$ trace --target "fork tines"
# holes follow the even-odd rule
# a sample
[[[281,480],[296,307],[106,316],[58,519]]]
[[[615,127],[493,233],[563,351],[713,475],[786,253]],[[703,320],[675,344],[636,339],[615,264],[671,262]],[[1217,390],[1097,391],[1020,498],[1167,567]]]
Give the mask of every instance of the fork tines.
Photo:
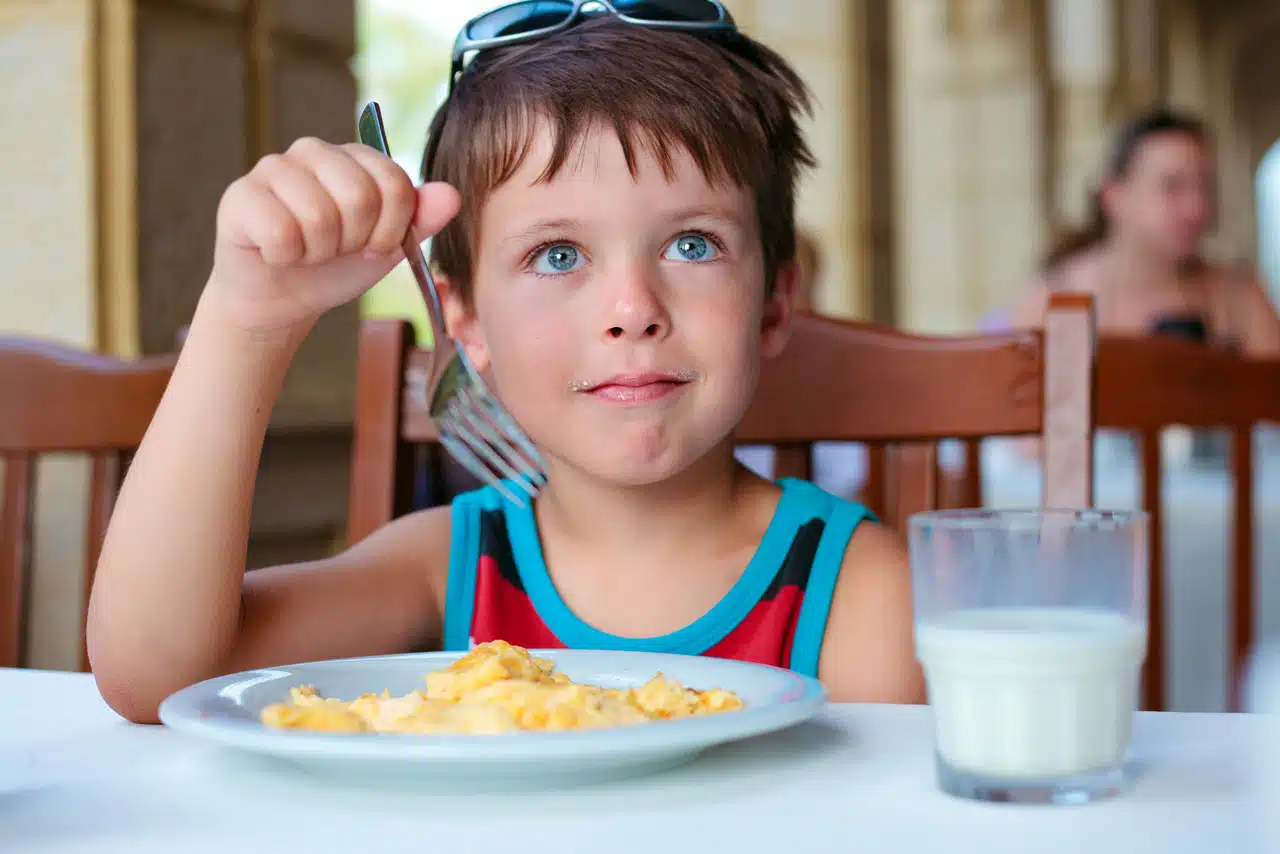
[[[472,474],[493,486],[510,501],[523,507],[525,502],[520,492],[532,499],[546,482],[543,462],[536,449],[497,400],[471,387],[459,391],[436,423],[441,443]],[[508,489],[508,484],[518,487],[520,493]]]

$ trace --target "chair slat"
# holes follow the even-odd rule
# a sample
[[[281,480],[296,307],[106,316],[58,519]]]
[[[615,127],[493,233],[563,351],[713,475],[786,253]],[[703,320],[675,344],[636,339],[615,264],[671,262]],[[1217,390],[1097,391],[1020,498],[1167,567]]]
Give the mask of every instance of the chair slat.
[[[355,422],[349,496],[347,544],[355,544],[394,517],[404,503],[406,490],[411,494],[412,482],[405,484],[400,476],[406,464],[412,466],[411,455],[406,451],[400,435],[400,424],[406,403],[417,395],[425,397],[425,384],[420,390],[406,386],[405,359],[413,344],[413,327],[406,322],[398,320],[369,320],[362,324],[359,340]]]
[[[1255,631],[1255,588],[1253,523],[1254,519],[1253,432],[1249,425],[1236,427],[1231,438],[1234,481],[1232,556],[1234,571],[1228,580],[1230,609],[1229,638],[1227,667],[1228,700],[1232,710],[1239,710],[1242,698],[1240,694],[1240,674],[1250,650]]]
[[[8,453],[3,455],[3,490],[0,502],[0,667],[19,667],[23,661],[25,642],[25,617],[28,608],[27,595],[29,584],[30,553],[29,538],[33,503],[34,461],[27,455]]]
[[[801,443],[780,445],[775,448],[774,459],[774,478],[790,477],[809,480],[812,476],[812,450],[810,445]]]
[[[966,508],[977,508],[983,505],[980,459],[982,448],[981,439],[971,438],[964,441],[965,455],[965,460],[960,498],[960,506]]]
[[[937,503],[936,457],[937,447],[935,442],[913,442],[895,445],[891,450],[889,463],[896,475],[891,482],[892,503],[889,512],[889,525],[900,531],[906,531],[908,517],[914,514],[936,509]]]
[[[1162,496],[1163,469],[1162,464],[1161,433],[1155,430],[1142,432],[1140,442],[1143,505],[1149,515],[1149,560],[1148,599],[1149,618],[1148,651],[1144,666],[1143,707],[1148,710],[1161,710],[1165,708],[1165,640],[1164,636],[1165,594],[1163,553],[1164,535],[1164,518]]]
[[[1048,507],[1074,509],[1092,506],[1094,390],[1092,373],[1078,369],[1081,364],[1093,365],[1095,358],[1095,332],[1092,300],[1084,294],[1062,294],[1056,296],[1055,309],[1045,315],[1045,342],[1043,458],[1043,504]]]
[[[867,447],[867,476],[861,500],[880,519],[886,519],[888,511],[888,499],[886,490],[887,450],[884,442],[868,442]]]

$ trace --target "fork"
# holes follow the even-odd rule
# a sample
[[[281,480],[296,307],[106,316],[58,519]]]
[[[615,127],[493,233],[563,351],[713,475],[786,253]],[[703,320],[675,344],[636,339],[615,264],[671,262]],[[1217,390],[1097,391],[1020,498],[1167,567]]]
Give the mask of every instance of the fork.
[[[497,398],[490,391],[464,351],[446,332],[439,294],[411,225],[401,247],[425,301],[432,334],[432,346],[427,375],[428,411],[442,445],[466,469],[520,507],[526,506],[522,495],[533,498],[546,482],[544,461],[538,451]],[[358,122],[359,141],[391,157],[379,103],[371,101],[364,109]]]

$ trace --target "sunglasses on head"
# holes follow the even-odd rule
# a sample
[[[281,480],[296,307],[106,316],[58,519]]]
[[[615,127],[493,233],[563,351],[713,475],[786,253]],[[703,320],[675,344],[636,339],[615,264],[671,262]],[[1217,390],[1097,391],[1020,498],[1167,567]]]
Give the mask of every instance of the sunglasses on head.
[[[464,67],[466,55],[488,49],[543,38],[567,29],[584,17],[610,14],[629,24],[694,32],[737,31],[729,11],[717,0],[524,0],[506,5],[475,17],[464,26],[455,41],[449,87],[450,94]]]

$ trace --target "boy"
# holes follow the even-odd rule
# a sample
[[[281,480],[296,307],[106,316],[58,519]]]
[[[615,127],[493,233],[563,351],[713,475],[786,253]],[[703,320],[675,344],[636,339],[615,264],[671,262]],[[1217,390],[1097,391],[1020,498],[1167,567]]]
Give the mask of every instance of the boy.
[[[753,395],[760,362],[784,346],[795,282],[794,190],[798,171],[811,160],[796,120],[807,102],[803,84],[775,53],[735,33],[718,2],[615,4],[669,20],[643,22],[608,9],[584,15],[580,3],[553,33],[515,19],[516,44],[481,51],[459,75],[430,132],[420,189],[389,160],[366,147],[306,140],[265,159],[228,189],[220,205],[213,267],[174,376],[123,487],[102,553],[90,605],[88,640],[95,677],[108,704],[131,721],[154,721],[160,700],[181,687],[217,674],[304,660],[389,653],[502,639],[529,647],[577,646],[685,652],[765,662],[818,675],[837,701],[922,701],[922,680],[913,656],[909,577],[901,544],[861,509],[800,482],[770,483],[735,464],[732,433]],[[268,417],[291,356],[323,311],[356,298],[392,269],[409,225],[430,236],[451,330],[547,459],[548,484],[530,510],[507,505],[491,488],[398,520],[340,555],[314,563],[243,572],[254,475]],[[675,13],[698,7],[721,27],[689,29]],[[473,36],[495,23],[490,12],[463,30]]]

